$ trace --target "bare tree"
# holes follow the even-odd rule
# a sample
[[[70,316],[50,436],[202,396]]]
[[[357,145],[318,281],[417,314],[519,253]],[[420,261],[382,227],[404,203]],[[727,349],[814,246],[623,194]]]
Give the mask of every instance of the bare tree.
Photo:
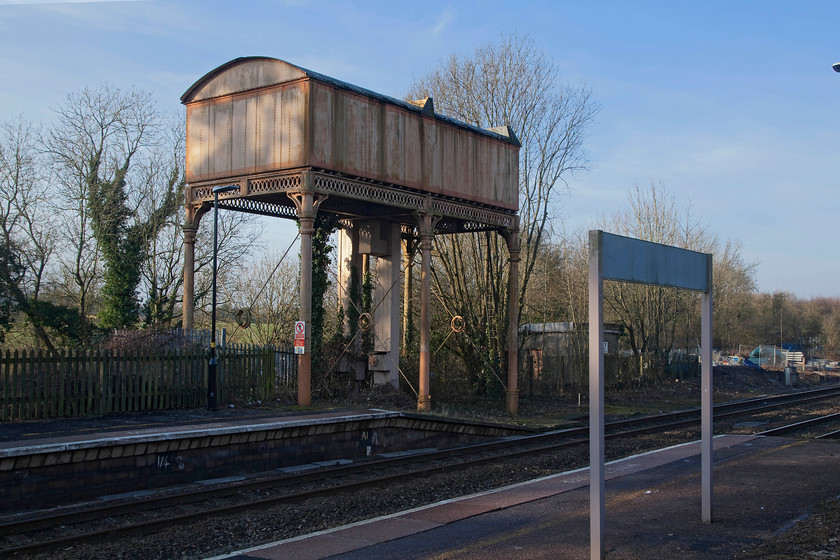
[[[585,373],[587,356],[586,339],[586,326],[588,319],[588,262],[587,237],[584,232],[568,232],[564,231],[554,233],[553,242],[544,244],[540,251],[526,298],[523,313],[523,321],[534,323],[568,322],[576,335],[568,337],[563,362],[552,362],[553,356],[546,355],[540,358],[548,369],[545,373],[560,389],[564,387],[584,387],[587,381]]]
[[[218,247],[217,255],[218,265],[218,305],[222,307],[241,306],[241,302],[236,296],[238,287],[251,273],[255,258],[264,251],[265,245],[260,240],[264,230],[263,222],[256,220],[254,215],[242,212],[219,210]],[[195,302],[196,310],[202,312],[195,317],[197,325],[209,326],[212,279],[212,214],[207,214],[203,219],[202,224],[197,233],[195,249]],[[183,238],[178,231],[180,279],[179,283],[183,281]],[[182,284],[178,284],[179,298]]]
[[[558,196],[563,190],[570,174],[588,168],[583,145],[586,131],[599,109],[588,87],[563,85],[553,61],[538,49],[530,37],[512,35],[478,48],[471,56],[463,57],[454,54],[437,69],[413,84],[407,97],[413,99],[432,97],[437,111],[479,127],[510,126],[521,140],[519,193],[522,258],[519,304],[520,313],[541,245],[550,233]],[[457,309],[465,317],[467,329],[476,340],[458,337],[457,349],[472,370],[484,370],[484,379],[494,384],[487,365],[500,362],[506,319],[506,249],[497,236],[485,233],[436,238],[435,288],[449,309]]]
[[[84,189],[81,184],[71,185],[61,181],[58,195],[54,201],[57,212],[54,218],[61,224],[59,242],[64,249],[57,256],[58,266],[55,283],[60,300],[75,306],[78,310],[80,320],[79,329],[79,339],[83,344],[90,340],[90,316],[94,310],[99,288],[102,282],[102,268],[99,247],[90,228],[89,217],[86,210]]]
[[[23,313],[32,325],[37,339],[48,348],[53,348],[44,319],[39,312],[45,311],[39,301],[48,264],[55,250],[56,225],[47,212],[49,197],[41,174],[40,155],[37,142],[38,131],[32,124],[19,119],[0,124],[0,239],[4,247],[6,269],[3,274],[7,293],[3,299]],[[16,272],[8,268],[18,268]]]
[[[758,265],[744,261],[741,252],[741,243],[737,241],[727,241],[722,249],[715,254],[713,264],[714,340],[717,347],[735,350],[740,343],[739,338],[743,332],[743,327],[751,313],[752,300],[756,289],[754,276]]]
[[[815,303],[819,310],[820,324],[820,336],[825,356],[836,360],[840,353],[840,298],[818,298]]]
[[[80,93],[68,95],[64,103],[56,109],[57,122],[44,137],[44,150],[48,156],[52,179],[56,189],[55,205],[59,212],[58,217],[62,222],[62,241],[66,249],[60,254],[59,285],[65,298],[78,306],[81,319],[80,336],[83,343],[88,342],[90,335],[89,317],[94,309],[95,300],[103,281],[103,268],[101,258],[101,248],[93,232],[91,214],[87,202],[92,193],[93,182],[109,145],[120,140],[119,127],[109,106],[112,102],[107,91],[96,92],[86,89]]]
[[[736,242],[726,242],[722,250],[718,238],[696,214],[690,201],[682,206],[662,184],[652,181],[646,189],[635,184],[628,192],[627,208],[602,223],[605,229],[618,234],[713,255],[714,294],[715,318],[727,325],[723,318],[732,310],[730,306],[738,304],[755,289],[753,279],[755,264],[745,262],[740,254],[740,245]],[[615,318],[625,327],[631,348],[635,355],[652,354],[664,359],[677,343],[682,347],[694,347],[699,345],[699,317],[697,296],[685,290],[607,282],[605,286],[605,303]],[[725,336],[731,340],[735,334],[726,332]]]
[[[139,179],[137,183],[140,195],[136,212],[141,223],[148,225],[140,231],[143,246],[147,248],[140,267],[143,323],[150,326],[168,326],[174,322],[177,304],[180,300],[183,275],[183,245],[179,213],[162,213],[158,211],[160,201],[165,199],[169,193],[173,193],[176,200],[182,200],[185,186],[185,124],[182,117],[174,117],[163,120],[158,140],[138,169]]]
[[[604,289],[604,298],[608,308],[626,329],[630,346],[635,355],[651,354],[664,359],[673,348],[680,322],[694,305],[694,296],[684,291],[669,288],[621,283],[607,282]],[[646,190],[637,184],[628,190],[627,208],[606,221],[604,228],[614,233],[653,242],[704,252],[712,252],[717,242],[708,232],[705,226],[695,217],[690,203],[684,208],[680,207],[673,195],[660,184],[652,181]]]
[[[105,327],[122,327],[135,324],[139,315],[138,287],[141,276],[140,271],[149,243],[179,207],[183,178],[179,169],[172,165],[163,184],[165,189],[145,183],[159,175],[148,171],[154,167],[155,148],[160,141],[161,119],[149,93],[137,90],[124,91],[107,85],[69,95],[55,111],[59,122],[48,134],[46,146],[71,200],[78,207],[77,224],[85,226],[74,243],[81,249],[83,239],[88,239],[87,228],[92,232],[103,263],[102,301],[99,316]],[[147,215],[140,216],[140,204],[145,204]],[[79,251],[76,266],[77,273],[83,251]]]

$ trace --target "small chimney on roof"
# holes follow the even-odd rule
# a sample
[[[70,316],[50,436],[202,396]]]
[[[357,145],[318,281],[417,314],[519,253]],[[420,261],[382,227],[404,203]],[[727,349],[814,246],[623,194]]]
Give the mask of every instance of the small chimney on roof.
[[[423,113],[428,116],[433,116],[435,115],[433,103],[433,99],[431,97],[427,97],[420,100],[412,100],[408,102],[414,105],[420,107]]]

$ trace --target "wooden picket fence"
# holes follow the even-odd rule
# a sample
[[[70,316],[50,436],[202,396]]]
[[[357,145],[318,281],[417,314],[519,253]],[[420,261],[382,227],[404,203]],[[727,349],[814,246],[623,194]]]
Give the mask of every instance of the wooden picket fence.
[[[207,357],[204,349],[142,350],[119,350],[61,350],[53,353],[44,351],[8,351],[0,355],[0,420],[14,420],[105,415],[114,413],[201,407],[206,405],[206,379]],[[289,383],[294,380],[294,361],[289,359],[288,349],[242,345],[232,345],[219,349],[218,400],[220,406],[235,403],[249,403],[270,398],[274,392],[276,382]]]

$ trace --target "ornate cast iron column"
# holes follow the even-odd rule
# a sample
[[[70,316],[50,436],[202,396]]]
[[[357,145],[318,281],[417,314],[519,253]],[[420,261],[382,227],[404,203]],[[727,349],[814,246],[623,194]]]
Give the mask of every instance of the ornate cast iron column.
[[[513,228],[502,232],[509,250],[508,304],[509,323],[508,328],[508,379],[506,397],[507,411],[512,415],[516,415],[518,411],[518,399],[519,395],[518,384],[518,345],[519,277],[520,246],[518,224]]]
[[[312,299],[312,237],[315,230],[315,220],[319,206],[327,196],[315,194],[312,190],[314,179],[312,171],[302,171],[301,176],[301,191],[287,194],[295,202],[300,228],[300,303],[299,320],[305,322],[305,332],[304,353],[298,356],[298,406],[307,406],[311,405],[311,321]]]
[[[424,212],[418,216],[418,223],[421,257],[421,301],[420,324],[419,373],[419,382],[417,411],[431,411],[431,398],[429,392],[430,366],[430,349],[431,327],[430,307],[431,253],[435,225],[438,219],[431,212],[431,201],[427,198]]]
[[[192,329],[194,324],[194,309],[195,305],[194,296],[195,250],[195,242],[201,216],[206,213],[207,208],[189,205],[185,206],[185,220],[182,227],[184,236],[184,270],[182,316],[182,328],[187,329]]]

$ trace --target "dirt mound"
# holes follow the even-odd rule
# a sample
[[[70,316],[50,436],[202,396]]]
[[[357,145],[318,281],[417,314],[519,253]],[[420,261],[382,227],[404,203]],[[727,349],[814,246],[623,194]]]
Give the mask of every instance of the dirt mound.
[[[716,401],[727,398],[735,399],[748,397],[752,394],[771,394],[791,390],[792,387],[786,385],[786,377],[783,370],[762,369],[746,366],[715,366],[714,371],[714,382]],[[801,389],[811,386],[826,383],[836,383],[840,378],[837,372],[829,372],[799,371],[793,382],[793,389]]]
[[[783,384],[779,377],[779,372],[769,371],[747,366],[733,366],[714,366],[713,381],[715,389],[730,392],[748,393],[774,391]]]

